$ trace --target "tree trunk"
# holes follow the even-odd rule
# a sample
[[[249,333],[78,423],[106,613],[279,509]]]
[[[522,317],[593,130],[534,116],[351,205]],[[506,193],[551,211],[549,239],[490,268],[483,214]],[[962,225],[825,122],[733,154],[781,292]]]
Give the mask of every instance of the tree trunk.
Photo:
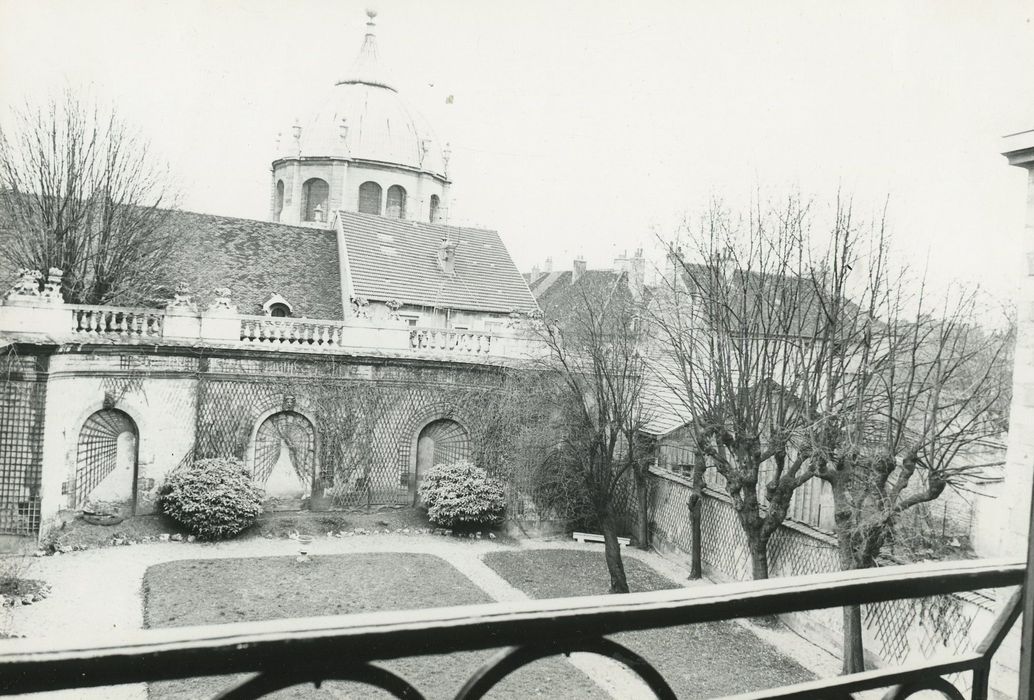
[[[761,580],[769,578],[769,565],[767,547],[767,539],[763,539],[759,533],[748,533],[748,547],[751,559],[752,573],[753,580]]]
[[[647,470],[636,469],[634,478],[636,490],[637,506],[637,547],[644,550],[650,549],[649,506],[649,479]]]
[[[691,566],[689,579],[698,579],[702,578],[702,566],[701,562],[702,554],[701,531],[701,498],[692,498],[688,504],[690,520],[691,542]]]
[[[702,579],[702,537],[701,528],[704,481],[704,471],[706,467],[703,453],[697,452],[691,479],[691,494],[688,504],[690,519],[691,549],[691,562],[690,579]]]
[[[628,593],[629,591],[622,560],[620,546],[617,537],[617,530],[613,519],[608,516],[601,519],[601,523],[604,537],[606,562],[611,581],[609,593]]]
[[[858,604],[842,607],[843,615],[843,652],[842,674],[849,674],[865,671],[864,654],[864,649],[862,637],[861,608]]]
[[[865,671],[863,638],[862,637],[861,610],[860,605],[851,605],[842,607],[843,618],[842,629],[842,674],[849,674]],[[842,571],[851,570],[859,567],[853,550],[851,534],[846,526],[837,527],[839,564]]]

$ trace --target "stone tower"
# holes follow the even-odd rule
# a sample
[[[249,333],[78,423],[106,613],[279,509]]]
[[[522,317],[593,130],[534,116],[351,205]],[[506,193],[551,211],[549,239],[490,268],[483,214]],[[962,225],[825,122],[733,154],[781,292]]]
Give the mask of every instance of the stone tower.
[[[374,20],[377,12],[369,11],[365,38],[350,71],[330,89],[319,110],[280,133],[271,170],[271,220],[296,225],[328,226],[332,221],[331,212],[337,209],[423,222],[446,223],[449,197],[448,148],[442,148],[426,120],[405,103],[379,64]]]

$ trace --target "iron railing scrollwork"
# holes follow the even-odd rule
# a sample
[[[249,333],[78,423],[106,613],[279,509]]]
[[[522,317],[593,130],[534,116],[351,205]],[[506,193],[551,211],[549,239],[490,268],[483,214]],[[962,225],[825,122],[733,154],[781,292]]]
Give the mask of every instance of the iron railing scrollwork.
[[[112,644],[90,648],[59,648],[24,641],[24,649],[0,655],[0,695],[243,673],[258,674],[217,696],[224,699],[250,700],[293,685],[342,680],[369,684],[401,698],[422,698],[421,692],[402,676],[375,664],[380,661],[436,654],[504,648],[469,679],[456,697],[468,700],[478,698],[515,670],[548,656],[578,652],[596,653],[619,661],[664,699],[676,696],[651,662],[605,637],[614,633],[794,612],[816,608],[872,603],[1023,584],[1025,568],[1021,562],[975,561],[893,567],[615,596],[597,596],[315,618],[129,632]],[[986,700],[993,656],[1020,614],[1023,598],[1018,589],[974,651],[915,665],[885,668],[735,696],[739,700],[826,698],[850,698],[854,692],[888,688],[887,700],[903,700],[922,690],[934,690],[949,698],[965,697],[944,677],[959,673],[972,673],[971,700]]]

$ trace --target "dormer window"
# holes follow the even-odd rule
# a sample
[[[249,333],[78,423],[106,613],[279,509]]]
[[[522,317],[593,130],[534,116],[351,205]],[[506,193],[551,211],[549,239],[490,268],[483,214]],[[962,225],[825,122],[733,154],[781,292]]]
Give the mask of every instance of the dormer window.
[[[270,297],[262,306],[263,312],[266,316],[277,317],[291,317],[293,314],[293,307],[285,298],[278,294],[274,293]]]

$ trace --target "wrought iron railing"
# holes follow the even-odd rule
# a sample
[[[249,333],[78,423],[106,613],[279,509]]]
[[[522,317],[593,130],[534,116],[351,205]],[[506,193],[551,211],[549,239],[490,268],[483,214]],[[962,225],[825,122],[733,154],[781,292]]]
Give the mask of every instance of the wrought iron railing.
[[[397,697],[420,698],[424,696],[403,677],[376,664],[384,660],[504,647],[458,690],[457,698],[479,698],[511,672],[543,657],[574,652],[590,652],[616,659],[638,675],[660,698],[675,698],[670,686],[647,659],[606,638],[613,633],[953,593],[969,590],[1022,585],[1026,569],[1022,562],[982,561],[917,565],[615,596],[600,596],[445,608],[140,631],[114,639],[110,644],[88,648],[22,644],[21,650],[0,656],[0,695],[157,681],[246,672],[258,674],[217,697],[238,699],[255,698],[294,685],[335,680],[355,681],[385,689]],[[971,674],[971,699],[986,699],[994,654],[1020,613],[1023,597],[1020,588],[1011,597],[983,640],[972,651],[919,664],[885,668],[735,696],[739,700],[770,698],[849,698],[856,692],[889,687],[885,698],[903,699],[923,690],[940,691],[945,698],[965,697],[946,677],[952,674]]]

